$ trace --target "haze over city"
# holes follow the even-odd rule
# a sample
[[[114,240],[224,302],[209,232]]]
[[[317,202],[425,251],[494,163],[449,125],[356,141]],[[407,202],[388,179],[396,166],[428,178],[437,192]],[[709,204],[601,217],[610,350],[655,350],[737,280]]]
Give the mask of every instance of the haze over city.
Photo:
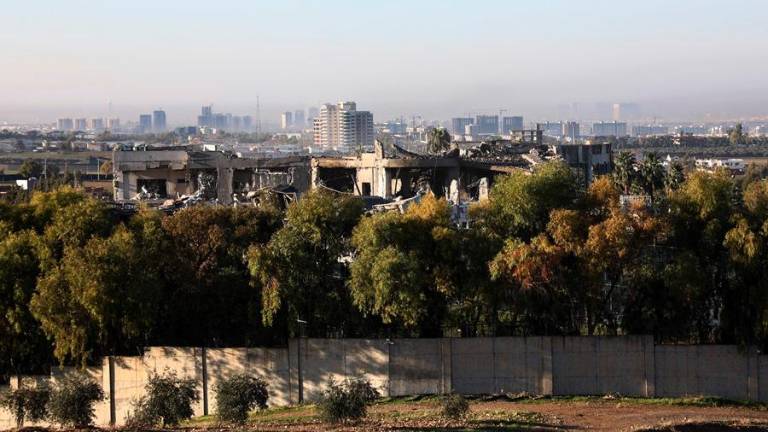
[[[763,1],[644,1],[640,2],[580,1],[509,2],[505,1],[392,1],[377,3],[342,1],[179,1],[47,1],[15,2],[1,6],[6,20],[0,31],[3,42],[0,122],[53,122],[58,116],[133,116],[162,106],[171,124],[193,123],[202,104],[213,103],[223,111],[254,112],[258,95],[264,119],[275,119],[281,111],[345,99],[360,101],[380,119],[418,114],[431,120],[509,109],[535,119],[598,118],[600,106],[618,102],[641,103],[645,116],[685,120],[707,120],[760,117],[768,115],[768,58],[765,54],[767,3]]]

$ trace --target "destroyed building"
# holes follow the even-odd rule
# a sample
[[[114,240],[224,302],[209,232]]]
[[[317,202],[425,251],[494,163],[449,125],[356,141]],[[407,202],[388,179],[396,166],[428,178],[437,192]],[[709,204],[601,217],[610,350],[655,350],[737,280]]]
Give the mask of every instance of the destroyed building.
[[[530,164],[523,156],[529,148],[521,148],[519,154],[511,154],[504,158],[484,158],[480,155],[470,157],[462,156],[462,151],[458,148],[440,155],[426,155],[410,152],[392,144],[389,149],[377,141],[374,153],[363,153],[356,156],[334,157],[316,157],[311,160],[311,183],[316,187],[324,187],[341,192],[364,196],[375,196],[387,199],[398,197],[409,197],[426,188],[438,196],[449,198],[463,192],[473,199],[483,198],[496,176],[500,174],[508,174],[516,170],[529,168]]]
[[[168,149],[150,149],[139,151],[116,150],[113,155],[114,191],[114,199],[118,202],[133,200],[164,201],[193,196],[203,190],[207,197],[223,205],[232,205],[239,196],[244,196],[251,192],[270,189],[284,190],[288,188],[300,195],[309,189],[309,157],[249,158],[239,157],[233,153],[214,151],[200,151],[177,147]]]
[[[422,154],[409,151],[394,144],[385,145],[377,141],[373,152],[344,156],[304,156],[265,158],[244,158],[230,152],[196,150],[180,148],[114,152],[114,185],[115,201],[122,202],[136,200],[157,202],[167,207],[180,207],[204,201],[226,205],[256,202],[252,197],[264,190],[293,200],[314,187],[366,197],[369,208],[402,209],[403,203],[428,191],[455,204],[484,199],[498,176],[521,170],[528,173],[535,165],[558,158],[569,164],[583,182],[588,184],[595,175],[609,173],[612,167],[611,144],[566,144],[544,145],[539,132],[515,141],[498,139],[485,142],[470,142],[454,143],[451,150],[438,154]]]

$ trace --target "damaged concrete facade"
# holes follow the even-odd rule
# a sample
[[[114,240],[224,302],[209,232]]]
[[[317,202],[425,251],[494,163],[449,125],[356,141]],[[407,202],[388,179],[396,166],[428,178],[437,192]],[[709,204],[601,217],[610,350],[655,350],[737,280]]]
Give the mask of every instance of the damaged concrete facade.
[[[115,151],[113,157],[114,197],[117,202],[153,199],[157,201],[193,198],[187,205],[204,200],[226,205],[251,202],[244,198],[266,189],[283,195],[288,189],[294,198],[314,188],[326,188],[340,192],[384,200],[408,199],[428,190],[455,203],[485,199],[497,176],[521,170],[530,171],[533,166],[551,159],[563,159],[588,184],[595,175],[608,173],[612,168],[611,144],[592,144],[542,145],[532,136],[535,142],[500,140],[478,143],[463,143],[440,155],[428,155],[413,153],[395,145],[386,146],[377,141],[372,152],[352,156],[318,157],[300,156],[277,158],[244,158],[228,152],[180,149],[133,151]]]
[[[396,197],[410,197],[426,187],[438,196],[443,196],[450,199],[460,192],[464,192],[472,199],[483,199],[495,176],[529,168],[529,163],[521,157],[511,157],[504,160],[493,161],[461,157],[458,151],[444,155],[421,155],[406,151],[396,146],[392,150],[385,152],[384,146],[377,142],[373,153],[364,153],[358,156],[313,158],[311,162],[311,183],[316,187],[326,187],[330,189],[362,196],[373,196],[389,199]]]
[[[301,193],[309,189],[309,157],[294,157],[259,159],[242,158],[230,153],[173,149],[175,150],[117,151],[113,155],[114,189],[114,199],[119,202],[133,199],[144,191],[149,191],[159,199],[170,199],[191,195],[200,189],[200,174],[212,177],[215,185],[215,198],[219,204],[228,205],[234,203],[234,195],[275,187],[290,186]]]

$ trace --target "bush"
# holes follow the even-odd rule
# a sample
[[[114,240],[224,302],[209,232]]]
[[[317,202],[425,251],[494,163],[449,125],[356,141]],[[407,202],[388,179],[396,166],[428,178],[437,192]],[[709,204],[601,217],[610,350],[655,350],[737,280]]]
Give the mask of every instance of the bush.
[[[103,400],[105,396],[99,384],[91,379],[85,379],[78,377],[67,376],[55,385],[50,394],[48,409],[51,419],[63,426],[80,427],[86,427],[92,425],[94,414],[94,403]]]
[[[367,412],[367,406],[380,396],[378,392],[367,380],[348,380],[345,383],[338,385],[332,381],[329,385],[329,387],[323,394],[318,404],[318,408],[321,416],[325,421],[335,423],[358,420],[366,416]]]
[[[217,408],[217,414],[220,421],[242,424],[247,421],[248,413],[256,407],[263,409],[267,407],[268,392],[267,391],[267,385],[263,380],[244,374],[238,374],[222,380],[217,383],[215,387]]]
[[[145,387],[146,395],[133,403],[134,411],[127,420],[127,424],[132,427],[142,426],[147,427],[160,424],[164,426],[177,426],[181,420],[190,419],[194,413],[191,403],[199,401],[196,380],[178,378],[175,372],[166,371],[164,375],[152,375]]]
[[[47,405],[49,400],[50,394],[49,390],[45,388],[21,388],[4,393],[0,399],[0,407],[4,408],[12,414],[19,429],[24,425],[25,420],[32,422],[38,422],[44,420],[48,414]]]
[[[469,403],[461,394],[452,394],[444,398],[443,403],[442,412],[443,416],[453,420],[464,418],[469,411]]]

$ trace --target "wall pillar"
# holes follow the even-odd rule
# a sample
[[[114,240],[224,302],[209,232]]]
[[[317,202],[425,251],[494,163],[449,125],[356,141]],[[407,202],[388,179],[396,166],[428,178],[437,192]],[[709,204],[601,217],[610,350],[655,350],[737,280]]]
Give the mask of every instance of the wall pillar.
[[[442,394],[450,394],[452,391],[452,375],[453,377],[452,368],[452,338],[441,338],[439,341],[440,347],[441,377],[440,390]]]
[[[644,376],[645,384],[645,397],[655,397],[656,393],[655,386],[656,379],[655,368],[655,343],[652,336],[644,336],[643,341]]]
[[[114,357],[109,356],[107,361],[108,371],[108,381],[107,379],[108,389],[107,389],[109,400],[109,424],[113,427],[116,423],[116,407],[115,374],[115,366]]]
[[[201,363],[202,375],[203,403],[203,415],[207,416],[209,413],[208,385],[207,355],[207,351],[204,346],[201,350],[201,355],[202,361]]]
[[[759,393],[759,359],[757,351],[754,347],[750,347],[745,353],[747,364],[747,399],[751,401],[759,401],[760,396]]]
[[[540,387],[541,395],[553,395],[553,360],[552,337],[546,336],[542,338],[541,374],[540,381]]]

